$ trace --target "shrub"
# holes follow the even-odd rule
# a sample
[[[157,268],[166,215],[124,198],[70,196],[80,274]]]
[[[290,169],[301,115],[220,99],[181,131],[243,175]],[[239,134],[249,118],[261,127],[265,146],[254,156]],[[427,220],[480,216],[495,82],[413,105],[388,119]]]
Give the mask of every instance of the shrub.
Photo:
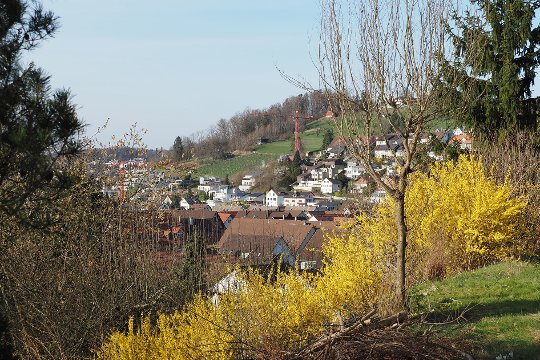
[[[449,162],[435,164],[431,169],[431,175],[419,174],[415,177],[406,199],[408,220],[411,231],[411,249],[421,263],[421,257],[428,260],[442,250],[442,260],[446,263],[443,271],[448,272],[463,269],[471,269],[524,252],[519,236],[523,225],[521,215],[527,201],[522,197],[513,197],[511,187],[506,184],[498,185],[487,173],[480,159],[462,155],[457,163]],[[428,256],[423,256],[426,251]]]
[[[345,229],[338,234],[333,234],[327,237],[327,241],[323,247],[323,252],[325,256],[323,271],[317,279],[317,290],[322,300],[327,305],[328,317],[338,313],[345,318],[364,313],[370,310],[380,299],[386,284],[392,283],[385,281],[389,270],[387,265],[392,249],[387,240],[376,231],[381,228],[376,226],[375,219],[364,214],[356,217],[354,221],[344,225]],[[391,293],[386,290],[385,295]]]
[[[190,358],[281,358],[288,352],[296,350],[334,326],[365,313],[377,306],[380,314],[393,307],[393,294],[396,232],[394,220],[394,202],[389,198],[374,209],[373,217],[362,213],[352,222],[343,226],[340,233],[330,234],[323,248],[325,268],[316,276],[294,271],[287,273],[277,271],[270,281],[251,269],[243,273],[237,269],[242,286],[239,291],[220,295],[218,304],[199,296],[181,312],[159,316],[156,327],[152,328],[147,317],[135,332],[132,319],[127,334],[114,333],[103,346],[98,356],[103,359],[122,360],[126,359],[163,358],[173,359]],[[474,267],[515,254],[523,250],[517,237],[521,230],[521,212],[526,203],[525,198],[512,196],[508,185],[498,185],[488,177],[481,161],[476,158],[461,156],[456,164],[449,162],[436,165],[431,169],[431,174],[418,174],[412,177],[406,201],[407,224],[409,231],[408,256],[409,284],[424,277],[441,276],[452,271]]]
[[[199,296],[182,311],[169,315],[160,315],[154,329],[149,324],[148,316],[144,319],[136,331],[131,318],[127,334],[114,332],[98,354],[100,358],[118,360],[137,358],[168,358],[172,359],[195,358],[228,359],[241,357],[254,358],[278,358],[286,349],[297,349],[323,330],[325,320],[323,303],[319,301],[309,275],[295,272],[287,274],[277,271],[275,281],[264,280],[263,276],[253,271],[242,272],[237,270],[240,280],[245,286],[236,293],[220,294],[217,306],[210,300]]]
[[[489,176],[480,159],[463,155],[455,163],[451,161],[433,164],[430,174],[418,173],[413,174],[406,196],[406,221],[408,232],[407,259],[409,282],[431,277],[439,277],[459,270],[475,268],[511,256],[521,254],[525,251],[520,236],[523,231],[522,212],[527,203],[525,198],[520,196],[512,196],[512,188],[507,184],[499,185]],[[395,226],[391,220],[394,213],[394,202],[389,197],[377,208],[373,230],[391,242],[397,237]]]

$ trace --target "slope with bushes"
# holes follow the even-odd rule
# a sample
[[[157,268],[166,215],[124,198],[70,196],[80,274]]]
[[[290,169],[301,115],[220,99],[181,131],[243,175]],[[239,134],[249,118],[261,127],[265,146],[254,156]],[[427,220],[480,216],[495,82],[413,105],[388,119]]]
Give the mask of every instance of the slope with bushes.
[[[114,333],[103,346],[99,355],[102,359],[161,358],[282,358],[299,350],[318,337],[334,332],[375,309],[381,317],[391,314],[397,310],[393,288],[395,273],[395,238],[393,202],[389,199],[377,207],[373,214],[361,214],[352,223],[342,226],[340,232],[330,234],[324,247],[325,267],[316,276],[295,271],[279,272],[269,280],[254,271],[238,271],[241,285],[237,291],[220,295],[217,305],[202,295],[180,312],[160,315],[156,326],[151,326],[148,318],[139,325],[131,323],[128,333]],[[522,249],[516,245],[516,236],[522,232],[521,214],[526,202],[523,197],[513,197],[507,185],[498,185],[489,178],[480,160],[470,157],[461,157],[456,164],[448,163],[434,166],[430,175],[419,175],[415,177],[408,196],[407,220],[410,231],[408,252],[409,282],[411,286],[430,277],[456,273],[518,254]],[[433,273],[434,259],[438,259],[435,268],[442,270]],[[459,202],[451,201],[459,196]]]

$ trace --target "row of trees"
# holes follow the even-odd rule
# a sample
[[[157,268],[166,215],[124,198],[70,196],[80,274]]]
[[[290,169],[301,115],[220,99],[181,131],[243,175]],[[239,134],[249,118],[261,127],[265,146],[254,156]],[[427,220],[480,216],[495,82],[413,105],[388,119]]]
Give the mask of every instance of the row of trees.
[[[320,91],[315,90],[287,98],[281,103],[275,104],[266,109],[260,110],[247,109],[235,115],[229,119],[220,119],[217,124],[206,131],[194,134],[189,137],[177,137],[172,148],[173,156],[176,160],[188,159],[194,156],[201,157],[223,158],[226,153],[236,150],[250,150],[262,138],[273,140],[290,137],[294,131],[294,115],[297,110],[305,116],[312,116],[316,119],[322,117],[330,107],[327,97]],[[305,119],[300,125],[305,127]]]

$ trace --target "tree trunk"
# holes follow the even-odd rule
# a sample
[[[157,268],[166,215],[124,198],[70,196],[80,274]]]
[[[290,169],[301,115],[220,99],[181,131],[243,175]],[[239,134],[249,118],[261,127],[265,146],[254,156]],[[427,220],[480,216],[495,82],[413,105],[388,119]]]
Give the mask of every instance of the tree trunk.
[[[400,303],[400,307],[405,310],[406,306],[406,294],[405,273],[406,257],[407,235],[407,229],[405,221],[405,199],[404,194],[399,194],[396,199],[396,206],[395,219],[398,231],[397,250],[397,259],[396,263],[397,267],[396,288],[396,293]]]

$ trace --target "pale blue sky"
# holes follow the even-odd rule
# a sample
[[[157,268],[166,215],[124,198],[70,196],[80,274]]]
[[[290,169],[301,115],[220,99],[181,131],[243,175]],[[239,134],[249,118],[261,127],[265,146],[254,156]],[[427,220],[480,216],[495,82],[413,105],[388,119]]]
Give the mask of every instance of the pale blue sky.
[[[92,134],[110,117],[108,128],[98,138],[106,143],[113,133],[118,136],[127,131],[133,123],[148,130],[143,140],[151,148],[170,147],[177,135],[184,136],[209,128],[221,118],[228,118],[247,108],[265,108],[290,96],[304,92],[282,79],[275,66],[294,76],[302,76],[317,85],[316,71],[312,63],[317,51],[320,15],[320,0],[228,0],[175,1],[169,0],[144,1],[126,0],[45,0],[42,5],[60,17],[61,27],[52,39],[47,40],[27,57],[46,70],[52,77],[53,86],[71,89],[81,117],[88,124],[87,133]]]
[[[177,0],[142,1],[138,0],[43,0],[44,7],[59,16],[61,27],[54,36],[26,57],[45,69],[52,77],[53,88],[66,87],[71,89],[81,117],[87,125],[87,134],[91,135],[110,118],[108,126],[97,138],[106,144],[112,135],[121,136],[135,123],[147,130],[144,141],[150,148],[170,148],[176,136],[188,136],[198,131],[206,130],[221,118],[228,118],[248,108],[255,109],[266,108],[302,91],[289,83],[281,77],[276,67],[295,77],[303,77],[317,87],[318,78],[312,61],[317,55],[320,15],[320,0],[201,0],[197,1]],[[538,81],[533,90],[537,95],[539,87]]]

